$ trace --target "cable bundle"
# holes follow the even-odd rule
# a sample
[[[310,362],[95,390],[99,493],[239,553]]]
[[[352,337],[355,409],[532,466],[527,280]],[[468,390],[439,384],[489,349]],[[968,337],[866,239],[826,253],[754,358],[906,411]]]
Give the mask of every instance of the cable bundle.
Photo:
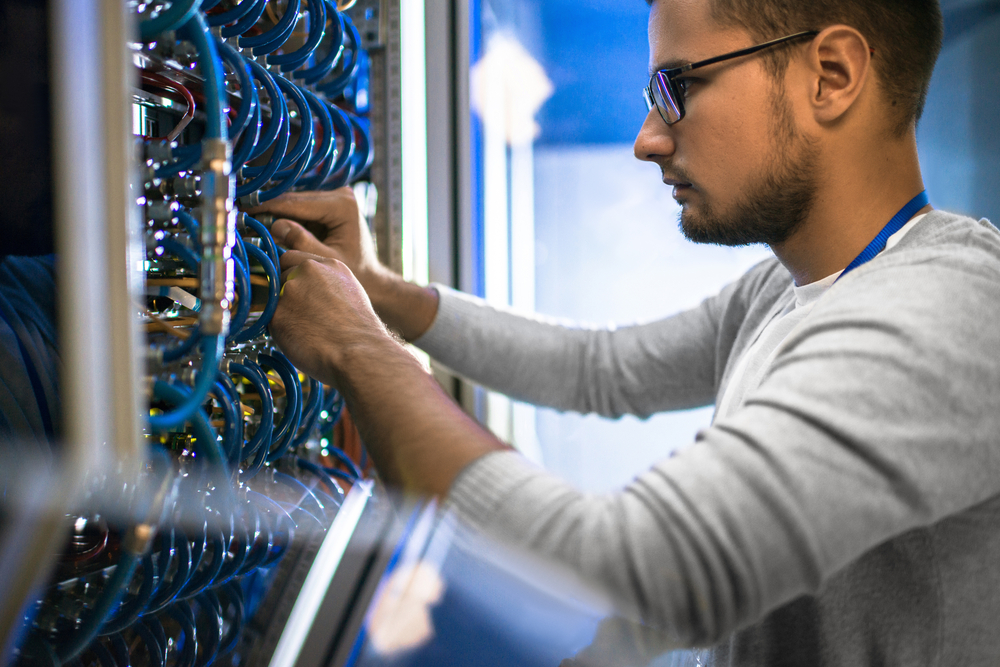
[[[336,188],[365,178],[373,156],[369,126],[355,102],[366,83],[356,77],[367,59],[357,29],[333,0],[171,0],[139,4],[141,45],[136,45],[144,107],[156,132],[139,132],[145,159],[145,194],[138,200],[145,213],[146,301],[143,313],[149,338],[150,404],[148,427],[151,457],[144,474],[160,491],[142,516],[118,527],[97,516],[76,518],[71,546],[60,563],[54,585],[36,609],[31,631],[19,654],[21,663],[206,667],[227,655],[232,663],[245,620],[251,617],[272,566],[284,555],[298,530],[325,530],[345,497],[345,488],[364,477],[360,465],[335,446],[333,434],[344,404],[336,391],[298,372],[270,342],[266,331],[279,299],[280,252],[264,223],[232,209],[251,207],[291,190]]]

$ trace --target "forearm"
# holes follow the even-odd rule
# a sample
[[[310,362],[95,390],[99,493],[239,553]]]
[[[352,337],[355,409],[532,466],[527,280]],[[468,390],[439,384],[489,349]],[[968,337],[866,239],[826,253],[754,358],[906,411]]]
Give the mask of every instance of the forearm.
[[[411,354],[389,336],[377,336],[339,350],[330,377],[341,391],[377,468],[384,481],[410,492],[443,496],[447,494],[454,480],[465,466],[487,453],[506,448],[503,444],[466,415],[442,390]]]
[[[373,308],[387,326],[407,341],[416,340],[430,328],[437,314],[439,298],[437,291],[430,287],[423,287],[409,282],[379,266],[377,269],[358,276],[372,301]]]

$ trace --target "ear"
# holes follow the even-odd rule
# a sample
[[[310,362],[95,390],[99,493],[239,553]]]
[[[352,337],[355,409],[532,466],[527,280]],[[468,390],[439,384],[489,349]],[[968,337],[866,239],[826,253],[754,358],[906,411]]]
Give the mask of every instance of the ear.
[[[865,86],[870,74],[872,54],[867,41],[861,33],[854,28],[843,25],[835,25],[825,29],[815,37],[808,50],[807,61],[811,82],[811,105],[815,119],[818,123],[825,124],[836,122],[855,104]]]

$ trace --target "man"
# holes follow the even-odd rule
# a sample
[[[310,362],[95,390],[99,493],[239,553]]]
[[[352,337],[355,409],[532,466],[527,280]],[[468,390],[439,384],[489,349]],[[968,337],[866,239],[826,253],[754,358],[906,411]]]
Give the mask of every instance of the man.
[[[1000,391],[1000,326],[1000,235],[987,223],[931,210],[924,198],[914,132],[941,40],[941,11],[934,0],[851,0],[798,3],[787,0],[654,0],[649,20],[652,107],[634,145],[637,158],[657,163],[682,208],[681,227],[692,240],[724,244],[769,243],[775,255],[696,309],[647,325],[604,331],[579,330],[494,309],[451,290],[408,285],[379,266],[349,194],[301,194],[276,201],[265,209],[322,230],[323,244],[296,222],[278,220],[273,231],[286,245],[283,299],[271,327],[275,338],[298,367],[342,389],[383,478],[413,491],[445,496],[472,525],[565,563],[614,594],[625,609],[666,630],[677,646],[710,646],[713,665],[993,665],[1000,654]],[[639,414],[717,403],[717,416],[695,445],[653,467],[618,495],[588,497],[526,463],[458,410],[385,328],[378,318],[458,372],[522,400],[602,415]]]

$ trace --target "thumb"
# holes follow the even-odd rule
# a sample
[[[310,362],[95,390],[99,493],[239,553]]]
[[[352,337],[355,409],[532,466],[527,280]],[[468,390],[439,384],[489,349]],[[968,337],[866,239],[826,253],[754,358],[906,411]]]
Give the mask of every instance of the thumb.
[[[316,255],[329,257],[333,255],[329,247],[325,245],[304,227],[298,223],[287,219],[278,219],[271,226],[271,234],[276,242],[291,250],[298,250]]]

